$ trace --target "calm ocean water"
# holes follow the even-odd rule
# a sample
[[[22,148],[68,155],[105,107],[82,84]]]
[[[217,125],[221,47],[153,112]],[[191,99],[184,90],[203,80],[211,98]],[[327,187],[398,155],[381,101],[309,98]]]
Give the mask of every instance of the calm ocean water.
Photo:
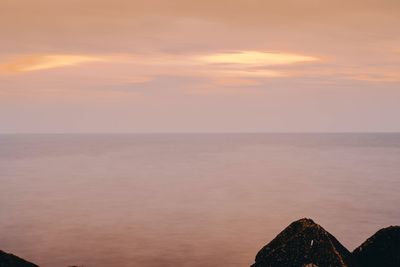
[[[304,217],[311,217],[334,235],[349,249],[354,248],[381,227],[400,223],[400,134],[173,134],[131,135],[127,134],[89,135],[0,135],[0,249],[13,253],[45,267],[65,267],[71,265],[82,265],[86,267],[181,266],[247,266],[251,264],[258,250],[292,221]]]

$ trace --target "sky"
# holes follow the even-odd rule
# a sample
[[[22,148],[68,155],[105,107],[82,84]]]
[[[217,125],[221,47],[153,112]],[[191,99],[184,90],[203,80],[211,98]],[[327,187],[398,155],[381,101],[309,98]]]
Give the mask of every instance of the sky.
[[[395,132],[400,130],[400,1],[396,0],[200,0],[84,0],[0,0],[0,133],[15,133],[168,132]]]

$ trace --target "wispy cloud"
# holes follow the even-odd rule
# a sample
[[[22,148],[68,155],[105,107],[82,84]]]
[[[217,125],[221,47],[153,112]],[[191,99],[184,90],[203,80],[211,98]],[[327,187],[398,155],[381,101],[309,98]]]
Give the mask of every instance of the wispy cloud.
[[[72,66],[90,62],[104,61],[101,57],[90,56],[86,55],[77,55],[55,54],[46,54],[44,55],[34,55],[20,56],[7,61],[0,65],[0,71],[8,73],[16,73],[43,70],[64,67],[68,66]]]
[[[230,64],[249,65],[260,66],[258,65],[266,66],[283,65],[316,61],[319,61],[319,58],[305,55],[285,53],[273,52],[247,51],[237,51],[239,52],[226,53],[222,53],[207,55],[199,57],[199,60],[209,63],[222,64]]]
[[[211,80],[234,77],[239,77],[251,79],[269,78],[287,76],[281,69],[274,68],[277,66],[287,66],[295,64],[319,61],[317,57],[291,53],[250,51],[237,51],[239,52],[192,54],[185,54],[175,55],[159,53],[143,54],[114,54],[92,55],[64,54],[50,54],[17,56],[0,64],[0,73],[21,73],[52,69],[70,66],[78,66],[85,63],[93,62],[108,63],[101,65],[116,77],[120,77],[124,81],[133,77],[138,77],[139,82],[144,82],[160,75],[185,76],[209,78]],[[125,74],[125,78],[120,76]]]

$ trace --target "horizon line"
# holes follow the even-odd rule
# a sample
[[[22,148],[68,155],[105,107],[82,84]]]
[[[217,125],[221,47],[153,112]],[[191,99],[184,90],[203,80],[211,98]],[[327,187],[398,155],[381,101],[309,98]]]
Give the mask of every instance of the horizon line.
[[[400,131],[275,131],[245,131],[241,132],[235,131],[228,132],[216,131],[201,131],[197,132],[193,131],[172,132],[163,132],[158,132],[0,132],[0,135],[96,135],[94,134],[103,135],[113,134],[120,135],[142,135],[144,134],[149,135],[154,134],[152,135],[166,134],[164,135],[173,134],[400,134]]]

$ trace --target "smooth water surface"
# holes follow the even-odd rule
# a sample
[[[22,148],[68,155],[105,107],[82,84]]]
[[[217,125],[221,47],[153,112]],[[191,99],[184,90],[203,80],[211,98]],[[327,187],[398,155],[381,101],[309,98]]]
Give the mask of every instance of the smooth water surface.
[[[251,264],[258,250],[292,221],[304,217],[311,217],[334,235],[351,250],[380,228],[393,224],[400,224],[400,134],[135,134],[98,134],[72,135],[0,135],[0,249],[13,253],[45,267],[65,267],[71,265],[82,265],[86,267],[179,266],[247,266]]]

